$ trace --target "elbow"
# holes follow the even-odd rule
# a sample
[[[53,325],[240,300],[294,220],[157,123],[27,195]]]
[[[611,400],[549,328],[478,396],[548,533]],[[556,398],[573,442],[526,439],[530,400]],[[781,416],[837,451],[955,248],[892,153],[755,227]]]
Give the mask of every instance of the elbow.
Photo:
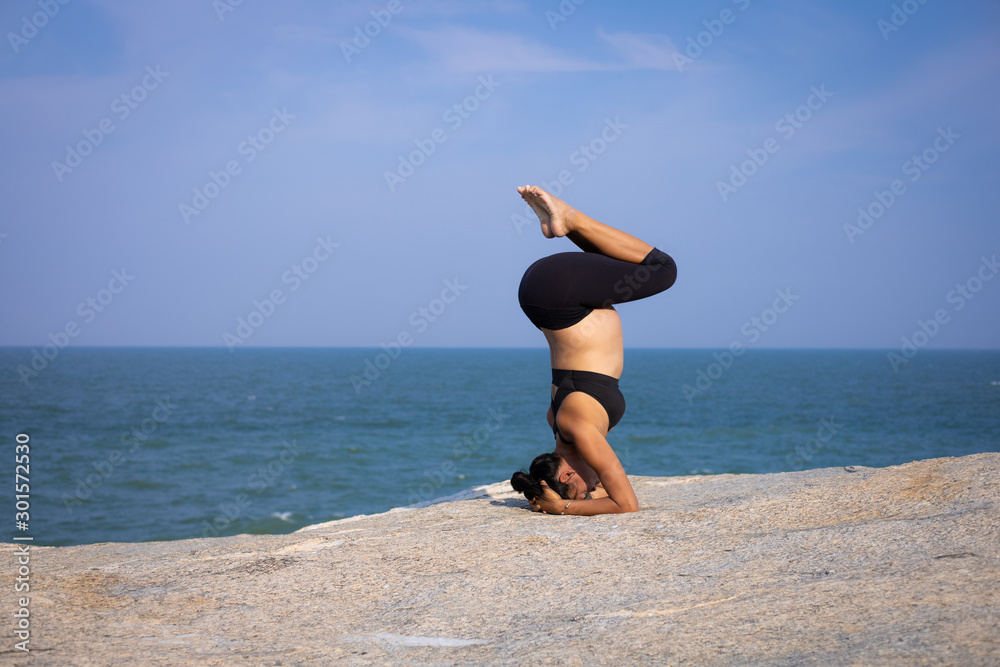
[[[629,502],[623,503],[618,507],[620,508],[619,513],[633,513],[639,511],[639,507],[637,501],[631,501]]]

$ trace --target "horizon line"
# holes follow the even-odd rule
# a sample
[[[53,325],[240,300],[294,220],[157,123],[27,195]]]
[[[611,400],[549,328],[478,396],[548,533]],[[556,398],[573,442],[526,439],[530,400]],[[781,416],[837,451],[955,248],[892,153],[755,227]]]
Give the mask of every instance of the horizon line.
[[[214,350],[225,351],[227,346],[219,345],[109,345],[75,345],[58,348],[60,352],[70,348],[75,349],[171,349]],[[884,352],[899,351],[898,347],[887,348],[879,347],[761,347],[749,348],[744,346],[742,352],[755,351],[861,351]],[[408,346],[402,349],[421,350],[534,350],[548,351],[548,346]],[[381,350],[383,346],[315,346],[311,345],[295,346],[251,346],[241,347],[240,350]],[[730,350],[730,346],[708,347],[668,347],[626,346],[623,350],[706,351]],[[1000,347],[951,347],[947,348],[919,348],[919,352],[942,352],[946,351],[989,352],[1000,351]],[[0,350],[7,349],[28,350],[55,346],[49,343],[42,345],[0,345]],[[235,354],[238,350],[232,349],[230,353]]]

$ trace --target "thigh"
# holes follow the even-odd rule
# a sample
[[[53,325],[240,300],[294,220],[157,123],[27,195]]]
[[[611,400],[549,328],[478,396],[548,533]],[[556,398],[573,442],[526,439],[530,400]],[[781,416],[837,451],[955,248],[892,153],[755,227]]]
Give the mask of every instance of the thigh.
[[[644,264],[637,264],[616,259],[598,253],[576,252],[557,253],[537,261],[525,272],[519,290],[519,299],[522,304],[558,308],[581,306],[592,308],[605,308],[615,304],[636,300],[662,291],[671,285],[676,274],[672,259],[666,254],[654,249]]]

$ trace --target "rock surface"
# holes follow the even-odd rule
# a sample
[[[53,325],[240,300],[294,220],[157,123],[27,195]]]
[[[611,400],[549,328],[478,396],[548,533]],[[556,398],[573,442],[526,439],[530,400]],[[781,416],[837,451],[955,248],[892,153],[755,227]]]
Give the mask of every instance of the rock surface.
[[[640,513],[583,518],[534,514],[505,481],[433,504],[327,523],[282,536],[248,536],[134,544],[121,543],[31,548],[31,654],[16,651],[9,619],[0,662],[13,665],[450,664],[918,664],[995,665],[1000,663],[1000,453],[922,461],[883,469],[839,468],[775,474],[632,479],[642,508]],[[4,562],[15,572],[15,545],[4,544]],[[5,610],[18,607],[10,584],[3,598]]]

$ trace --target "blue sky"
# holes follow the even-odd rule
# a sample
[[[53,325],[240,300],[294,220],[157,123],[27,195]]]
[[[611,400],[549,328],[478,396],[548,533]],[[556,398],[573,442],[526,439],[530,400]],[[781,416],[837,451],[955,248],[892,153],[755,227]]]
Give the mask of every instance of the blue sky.
[[[540,256],[576,248],[567,240],[543,239],[514,188],[563,182],[562,198],[601,221],[623,228],[673,255],[680,270],[676,285],[655,299],[621,306],[627,347],[897,347],[923,329],[928,348],[997,348],[1000,323],[998,184],[1000,6],[993,2],[765,2],[750,0],[687,3],[489,0],[290,2],[186,0],[156,4],[105,0],[8,0],[0,9],[0,109],[4,216],[0,220],[0,344],[40,347],[57,338],[72,345],[215,346],[377,346],[407,335],[416,346],[544,347],[544,339],[519,310],[515,294],[523,269]]]

